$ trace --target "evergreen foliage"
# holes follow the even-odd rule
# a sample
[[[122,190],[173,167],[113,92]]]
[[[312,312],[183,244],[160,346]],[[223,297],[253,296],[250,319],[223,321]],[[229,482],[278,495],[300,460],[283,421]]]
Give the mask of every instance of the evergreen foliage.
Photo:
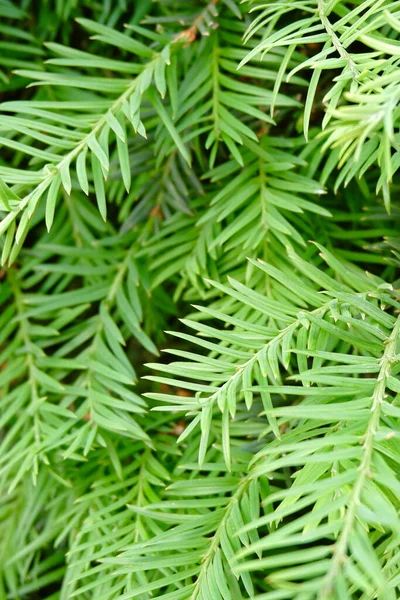
[[[0,0],[0,491],[0,600],[364,600],[400,599],[400,352],[399,241],[400,93],[400,3],[383,0],[276,0],[272,2],[228,0],[21,0]]]

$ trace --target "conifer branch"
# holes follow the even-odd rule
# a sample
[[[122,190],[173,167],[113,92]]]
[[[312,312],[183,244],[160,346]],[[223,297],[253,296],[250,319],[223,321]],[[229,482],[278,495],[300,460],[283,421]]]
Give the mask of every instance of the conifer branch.
[[[343,519],[343,525],[338,539],[335,543],[331,564],[318,596],[319,600],[326,600],[331,597],[335,580],[342,566],[346,562],[349,544],[353,531],[357,509],[360,504],[366,481],[373,476],[372,469],[372,457],[374,449],[374,442],[376,434],[379,428],[382,415],[382,405],[386,396],[387,380],[396,361],[397,349],[400,336],[400,317],[398,317],[392,332],[385,342],[384,353],[380,361],[380,368],[372,395],[371,414],[364,436],[362,448],[362,456],[359,467],[359,473],[349,499]]]

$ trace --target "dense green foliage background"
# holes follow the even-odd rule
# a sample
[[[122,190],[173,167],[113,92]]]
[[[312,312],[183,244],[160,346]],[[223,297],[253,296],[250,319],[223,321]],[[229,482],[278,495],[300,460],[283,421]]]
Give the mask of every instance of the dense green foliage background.
[[[395,600],[400,597],[400,432],[399,255],[400,77],[400,2],[385,0],[275,0],[271,1],[201,0],[0,0],[0,248],[2,255],[0,283],[0,599],[164,600]]]

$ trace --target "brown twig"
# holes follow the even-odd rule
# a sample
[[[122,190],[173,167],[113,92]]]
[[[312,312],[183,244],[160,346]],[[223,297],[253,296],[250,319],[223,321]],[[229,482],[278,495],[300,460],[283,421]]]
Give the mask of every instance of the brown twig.
[[[188,28],[179,33],[174,39],[175,42],[184,41],[186,46],[192,43],[196,40],[198,32],[201,31],[202,35],[209,35],[208,31],[201,28],[206,19],[208,14],[212,14],[217,17],[217,13],[215,13],[215,6],[219,0],[211,0],[204,10],[194,19],[192,25]],[[213,21],[207,23],[208,27],[216,28],[217,24]]]

